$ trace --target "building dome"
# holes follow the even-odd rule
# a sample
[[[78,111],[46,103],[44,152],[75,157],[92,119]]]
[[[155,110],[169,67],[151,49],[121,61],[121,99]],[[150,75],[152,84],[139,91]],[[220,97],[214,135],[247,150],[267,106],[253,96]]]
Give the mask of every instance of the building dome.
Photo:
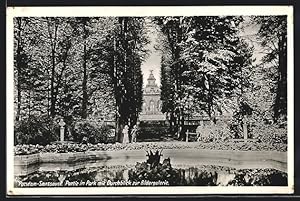
[[[153,74],[153,70],[151,70],[150,73],[148,80],[147,78],[148,82],[150,80],[156,80]]]
[[[149,87],[158,87],[155,82],[156,82],[156,80],[153,74],[153,70],[150,70],[150,74],[147,80],[148,82],[146,86],[146,88]]]

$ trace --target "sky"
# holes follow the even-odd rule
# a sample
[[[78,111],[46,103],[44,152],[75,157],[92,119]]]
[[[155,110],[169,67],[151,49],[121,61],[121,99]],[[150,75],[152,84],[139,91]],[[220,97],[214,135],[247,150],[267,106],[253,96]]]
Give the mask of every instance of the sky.
[[[260,27],[259,25],[254,25],[250,23],[250,18],[248,17],[244,17],[245,20],[244,25],[244,30],[241,31],[240,36],[241,36],[247,41],[250,46],[253,46],[254,50],[253,54],[253,58],[255,58],[255,60],[253,63],[254,65],[259,63],[261,59],[264,54],[262,54],[262,48],[257,41],[256,36]]]
[[[149,29],[150,29],[148,33],[150,41],[147,48],[148,49],[150,50],[149,55],[149,57],[142,63],[141,68],[142,69],[144,86],[147,84],[147,80],[149,76],[150,72],[150,70],[153,70],[153,74],[156,79],[156,83],[160,86],[160,73],[161,51],[155,49],[154,47],[157,42],[156,40],[158,36],[158,34],[153,27],[149,27]]]

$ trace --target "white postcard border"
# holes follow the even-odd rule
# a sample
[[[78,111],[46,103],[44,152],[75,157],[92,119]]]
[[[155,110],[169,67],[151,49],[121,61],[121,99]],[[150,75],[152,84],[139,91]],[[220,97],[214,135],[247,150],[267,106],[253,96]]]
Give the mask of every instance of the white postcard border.
[[[113,195],[163,194],[275,194],[288,194],[294,192],[294,69],[293,24],[293,6],[150,6],[144,7],[140,6],[134,7],[125,7],[118,6],[114,7],[7,7],[7,42],[6,47],[7,53],[6,57],[7,61],[6,72],[6,91],[7,111],[6,115],[7,125],[7,131],[6,135],[7,139],[7,194],[10,195]],[[13,147],[14,137],[14,99],[13,68],[13,17],[38,17],[47,16],[51,17],[66,16],[85,16],[87,17],[96,16],[168,16],[206,16],[229,15],[287,15],[288,17],[288,72],[288,187],[212,187],[144,187],[83,187],[70,188],[66,187],[60,188],[14,188],[14,151]]]

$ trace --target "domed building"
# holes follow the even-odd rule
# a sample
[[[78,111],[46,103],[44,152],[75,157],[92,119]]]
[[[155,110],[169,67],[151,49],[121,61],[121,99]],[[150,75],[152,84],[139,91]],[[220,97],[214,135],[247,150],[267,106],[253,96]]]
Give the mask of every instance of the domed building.
[[[156,80],[153,74],[153,73],[152,69],[149,76],[147,80],[148,81],[143,93],[143,101],[142,112],[141,112],[139,120],[142,121],[165,121],[166,117],[161,111],[162,104],[160,99],[160,95],[161,91],[159,87],[156,83]]]

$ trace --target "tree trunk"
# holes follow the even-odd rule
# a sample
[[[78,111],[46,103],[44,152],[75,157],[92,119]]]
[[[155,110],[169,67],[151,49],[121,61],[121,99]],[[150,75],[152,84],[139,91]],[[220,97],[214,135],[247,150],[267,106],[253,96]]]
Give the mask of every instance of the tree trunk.
[[[174,133],[174,116],[173,112],[169,112],[170,116],[169,122],[170,126],[169,124],[170,135],[171,133],[173,137]]]
[[[51,55],[52,59],[51,57],[52,64],[51,71],[51,76],[50,93],[50,98],[51,96],[50,101],[51,99],[50,112],[51,116],[54,117],[55,115],[55,106],[56,102],[55,97],[54,84],[55,68],[55,51],[52,47]]]
[[[49,118],[51,114],[50,113],[50,108],[49,110],[50,106],[50,100],[49,85],[49,81],[47,81],[47,117]],[[49,76],[49,71],[48,74]]]
[[[276,94],[274,108],[274,122],[276,123],[280,117],[282,115],[286,115],[287,113],[287,56],[285,44],[285,36],[281,36],[279,41],[278,44],[278,54],[279,58],[278,75],[276,90]]]
[[[48,18],[48,30],[51,47],[51,61],[52,65],[51,67],[50,92],[50,103],[51,101],[50,109],[50,113],[53,118],[55,115],[55,109],[56,99],[54,82],[55,80],[55,66],[56,68],[55,59],[55,54],[56,42],[57,36],[58,24],[55,23],[54,26],[54,36],[51,34],[50,27],[51,26],[49,20]]]
[[[87,105],[88,101],[87,84],[87,78],[88,80],[87,73],[87,68],[86,64],[87,60],[86,55],[86,43],[84,43],[84,47],[83,62],[83,80],[82,85],[83,95],[82,99],[83,97],[82,104],[82,118],[85,119],[87,118]]]
[[[18,30],[19,28],[17,43],[17,51],[16,59],[17,77],[17,108],[16,121],[18,121],[20,120],[21,104],[21,70],[21,66],[20,62],[21,58],[21,43],[20,45],[21,39],[21,18],[17,18]]]
[[[31,92],[32,91],[28,90],[29,91],[29,95],[28,102],[29,100],[28,109],[28,119],[32,118],[31,117]]]
[[[213,120],[212,117],[213,98],[211,89],[210,80],[209,76],[206,76],[207,80],[205,81],[207,81],[206,85],[207,85],[206,87],[208,91],[208,114],[211,121]]]
[[[118,124],[119,130],[117,133],[117,138],[120,143],[122,140],[122,130],[126,124],[128,124],[129,117],[128,114],[128,109],[126,103],[128,102],[127,91],[126,81],[123,80],[127,80],[127,45],[128,45],[126,40],[127,30],[127,18],[125,17],[120,17],[119,19],[120,27],[121,25],[120,30],[119,39],[121,40],[119,44],[121,44],[123,51],[124,56],[122,57],[121,58],[121,65],[123,68],[119,74],[117,78],[118,87],[117,85],[118,94],[117,97],[119,101],[118,102]]]
[[[88,115],[87,114],[88,95],[87,88],[88,75],[87,74],[87,43],[88,31],[86,28],[86,20],[84,19],[82,24],[83,28],[84,35],[83,36],[84,41],[83,54],[83,75],[82,90],[83,94],[82,99],[82,115],[81,115],[83,119],[86,119]]]
[[[118,142],[119,142],[120,138],[119,140],[120,134],[119,136],[120,131],[119,118],[119,107],[118,92],[119,94],[118,87],[118,79],[117,64],[117,60],[116,56],[117,52],[117,44],[116,37],[114,37],[114,41],[113,42],[114,46],[113,57],[113,69],[112,78],[114,86],[115,108],[115,141]]]
[[[21,94],[22,96],[21,91],[20,77],[19,79],[20,75],[20,69],[18,69],[18,74],[17,89],[17,108],[16,121],[19,121],[21,117],[21,113],[20,115],[21,109]]]

